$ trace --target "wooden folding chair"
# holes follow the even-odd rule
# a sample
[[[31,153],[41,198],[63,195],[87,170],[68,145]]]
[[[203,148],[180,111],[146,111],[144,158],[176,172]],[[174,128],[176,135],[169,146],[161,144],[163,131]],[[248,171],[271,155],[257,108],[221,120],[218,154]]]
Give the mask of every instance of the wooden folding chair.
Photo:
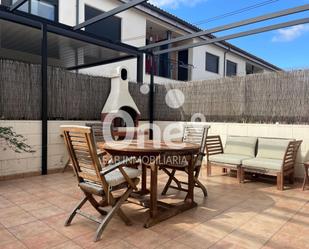
[[[118,214],[125,224],[129,225],[132,223],[120,208],[124,201],[126,201],[139,182],[140,171],[137,169],[126,167],[126,165],[134,158],[129,158],[123,161],[114,163],[103,168],[98,156],[92,129],[90,127],[80,126],[61,126],[64,136],[64,138],[73,167],[76,177],[77,175],[78,185],[85,195],[85,196],[73,210],[65,222],[65,226],[69,226],[77,213],[95,222],[99,223],[95,236],[94,241],[98,241],[101,237],[102,233],[114,214]],[[104,216],[102,220],[81,211],[82,206],[88,201],[102,216]],[[102,199],[99,203],[94,197],[94,195],[101,197]],[[108,211],[103,208],[110,206],[112,207]],[[118,196],[116,196],[116,191],[117,190]]]
[[[195,126],[197,127],[189,126],[184,127],[184,133],[182,141],[186,143],[192,143],[200,145],[200,151],[194,159],[194,173],[195,187],[202,189],[204,196],[207,197],[207,189],[198,179],[200,172],[204,156],[205,156],[206,142],[209,126],[203,125],[205,126]],[[183,181],[178,180],[175,176],[176,171],[182,171],[188,173],[188,167],[187,163],[183,165],[172,165],[168,164],[160,167],[169,177],[167,182],[161,194],[165,196],[169,188],[177,189],[178,190],[187,192],[188,190],[182,187],[182,185],[188,185],[188,183]],[[177,186],[171,185],[174,180]]]
[[[84,124],[88,127],[91,127],[92,130],[94,135],[95,140],[96,144],[98,142],[104,142],[103,131],[102,132],[103,126],[101,122],[97,122],[95,123],[88,123]],[[106,152],[98,149],[98,153],[99,157],[102,162],[107,162],[110,160],[111,156]],[[70,159],[68,159],[62,171],[63,172],[65,172],[68,167],[73,167],[72,163]]]

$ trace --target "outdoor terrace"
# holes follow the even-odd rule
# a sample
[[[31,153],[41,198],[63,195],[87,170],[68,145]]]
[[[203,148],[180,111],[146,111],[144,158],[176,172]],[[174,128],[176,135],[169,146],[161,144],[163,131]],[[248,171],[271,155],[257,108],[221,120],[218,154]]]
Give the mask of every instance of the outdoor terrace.
[[[133,226],[126,226],[116,215],[104,232],[102,238],[99,242],[93,242],[93,236],[96,229],[96,224],[79,216],[74,219],[72,225],[68,227],[63,226],[65,219],[82,195],[76,184],[76,179],[71,171],[55,174],[0,182],[0,248],[66,248],[122,248],[176,248],[180,249],[217,248],[308,248],[309,242],[309,209],[308,192],[302,191],[297,184],[287,191],[278,191],[275,185],[261,182],[250,182],[240,185],[234,177],[225,176],[221,174],[221,169],[214,169],[212,177],[206,178],[204,169],[200,179],[207,187],[209,195],[207,199],[203,198],[202,191],[195,189],[195,200],[198,204],[198,207],[185,212],[148,229],[143,227],[148,210],[134,204],[123,204],[123,210],[134,222]],[[159,192],[167,180],[165,175],[159,174]],[[96,215],[98,214],[92,207],[88,206],[84,208]],[[182,197],[178,190],[169,190],[176,196]]]

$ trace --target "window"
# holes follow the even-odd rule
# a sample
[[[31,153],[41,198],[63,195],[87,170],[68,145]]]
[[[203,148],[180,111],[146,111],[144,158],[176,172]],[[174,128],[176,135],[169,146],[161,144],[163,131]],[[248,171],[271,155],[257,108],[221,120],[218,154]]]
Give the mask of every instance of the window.
[[[237,63],[235,63],[231,61],[227,60],[226,63],[226,76],[233,76],[237,75]]]
[[[29,0],[19,7],[18,10],[29,13],[54,21],[58,21],[58,0]],[[16,2],[18,0],[10,0],[12,1],[7,1],[9,5],[10,5]]]
[[[219,56],[217,56],[207,52],[206,55],[206,71],[212,72],[215,73],[217,73],[218,75],[219,71]]]
[[[98,36],[109,39],[113,41],[121,41],[121,18],[115,16],[111,16],[111,17],[85,27],[85,30]],[[94,8],[87,5],[85,5],[85,20],[88,20],[105,12],[102,11]]]

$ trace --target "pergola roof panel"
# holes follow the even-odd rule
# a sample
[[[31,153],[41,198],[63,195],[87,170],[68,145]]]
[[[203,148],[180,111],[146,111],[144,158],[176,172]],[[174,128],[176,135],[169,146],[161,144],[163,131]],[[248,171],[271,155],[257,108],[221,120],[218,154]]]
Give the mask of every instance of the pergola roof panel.
[[[92,34],[87,33],[84,31],[74,31],[71,27],[64,25],[43,20],[26,14],[18,15],[12,14],[0,9],[0,58],[18,60],[37,64],[41,63],[42,26],[44,23],[47,27],[47,46],[48,64],[52,66],[56,66],[69,69],[73,69],[84,68],[93,65],[99,65],[135,57],[139,53],[135,47],[120,43],[114,43],[110,41],[99,38]],[[26,21],[32,22],[30,26]]]

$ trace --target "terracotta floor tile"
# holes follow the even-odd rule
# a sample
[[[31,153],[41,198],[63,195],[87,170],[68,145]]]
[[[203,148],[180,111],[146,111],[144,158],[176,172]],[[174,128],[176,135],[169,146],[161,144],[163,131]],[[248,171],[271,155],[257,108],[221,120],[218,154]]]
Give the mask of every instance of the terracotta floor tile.
[[[142,227],[149,216],[149,211],[143,207],[130,203],[123,205],[122,209],[133,222],[133,226],[126,226],[117,215],[113,218],[103,233],[102,239],[94,244],[93,239],[97,228],[97,224],[77,215],[70,227],[64,227],[64,222],[72,208],[83,195],[76,185],[76,179],[71,172],[0,182],[0,248],[45,248],[66,248],[70,249],[91,248],[125,249],[172,248],[180,249],[219,248],[271,248],[304,249],[309,247],[309,212],[308,191],[302,191],[296,187],[283,191],[276,191],[276,185],[253,181],[243,184],[238,184],[236,178],[221,174],[221,169],[214,168],[213,176],[207,178],[204,167],[200,179],[207,187],[209,196],[205,199],[199,189],[195,191],[196,200],[198,207],[187,211],[148,229]],[[169,203],[177,202],[176,198],[184,197],[185,193],[170,189],[167,196],[157,196]],[[158,189],[162,190],[167,178],[164,174],[160,172]],[[88,203],[83,209],[98,217],[101,216]],[[180,179],[186,179],[184,175],[179,174]]]
[[[146,229],[142,231],[134,234],[134,236],[130,236],[125,238],[124,240],[135,246],[139,248],[144,248],[151,249],[155,248],[168,241],[169,240],[171,240],[168,237],[161,234],[155,232],[149,229]]]
[[[30,237],[27,237],[23,239],[21,239],[21,242],[25,244],[28,248],[35,249],[45,249],[54,247],[63,243],[69,239],[60,234],[55,231],[52,230],[47,232],[38,234]]]
[[[171,240],[167,241],[168,242],[162,244],[155,248],[158,249],[169,249],[173,248],[182,249],[190,249],[193,247],[190,247],[184,244],[178,242],[174,240]]]
[[[30,214],[23,211],[22,213],[18,213],[18,214],[6,217],[2,217],[0,218],[0,222],[3,226],[7,228],[16,226],[28,223],[37,220],[35,217]]]
[[[222,240],[225,242],[229,242],[240,245],[245,248],[255,249],[256,248],[260,248],[266,243],[267,239],[259,234],[255,234],[254,232],[254,228],[252,226],[252,231],[250,232],[246,231],[248,230],[239,229],[231,233]]]
[[[44,223],[40,221],[35,221],[29,223],[13,227],[9,228],[8,230],[15,236],[19,239],[24,239],[28,237],[34,236],[42,233],[46,233],[51,231],[53,229]]]
[[[0,209],[0,218],[3,217],[16,216],[16,215],[24,213],[24,210],[19,207],[15,205],[10,207]]]
[[[50,203],[44,200],[38,200],[40,201],[35,201],[27,203],[22,204],[18,205],[23,209],[27,211],[31,211],[39,209],[45,208],[51,205],[50,204]]]
[[[32,194],[28,193],[25,191],[22,191],[18,192],[6,197],[8,200],[18,205],[25,203],[34,202],[34,201],[38,201],[39,199],[38,197]]]
[[[82,249],[82,247],[81,247],[72,241],[68,241],[66,242],[65,242],[54,247],[51,248],[53,249]]]
[[[91,249],[102,248],[106,247],[113,243],[116,243],[121,240],[119,233],[120,233],[119,230],[117,234],[113,236],[110,234],[105,233],[106,231],[103,232],[101,240],[94,242],[95,231],[84,235],[80,236],[73,239],[74,242],[83,248]]]
[[[125,241],[121,240],[118,241],[113,243],[112,243],[109,245],[103,248],[108,249],[136,249],[138,248],[134,246]]]
[[[42,222],[46,223],[47,225],[51,227],[58,232],[71,239],[87,234],[92,233],[90,232],[95,233],[97,226],[97,224],[84,218],[77,215],[73,220],[70,226],[64,226],[65,220],[67,219],[68,215],[69,214],[60,214],[62,215],[58,215],[47,218],[42,220]]]
[[[2,245],[16,241],[16,239],[8,230],[4,229],[0,229],[0,248],[2,248]]]
[[[32,215],[39,219],[42,219],[57,215],[64,213],[64,210],[61,209],[55,206],[50,204],[49,206],[39,209],[29,211]]]
[[[1,210],[1,209],[8,208],[14,206],[14,203],[13,203],[5,198],[1,196],[0,197],[0,212]]]
[[[158,233],[168,237],[171,239],[174,239],[185,233],[187,231],[192,229],[202,223],[201,222],[201,221],[187,216],[181,215],[183,216],[178,216],[172,217],[172,218],[162,222],[150,228],[152,230]]]
[[[11,243],[9,243],[2,245],[1,244],[1,249],[27,249],[27,247],[22,243],[17,240]]]
[[[240,244],[235,242],[229,241],[221,240],[219,241],[209,248],[212,249],[247,249],[247,247],[244,247]]]
[[[223,237],[227,235],[231,230],[224,226],[207,222],[204,223],[199,225],[180,236],[175,239],[176,241],[184,244],[190,247],[199,248],[207,248],[209,247],[218,241]]]

